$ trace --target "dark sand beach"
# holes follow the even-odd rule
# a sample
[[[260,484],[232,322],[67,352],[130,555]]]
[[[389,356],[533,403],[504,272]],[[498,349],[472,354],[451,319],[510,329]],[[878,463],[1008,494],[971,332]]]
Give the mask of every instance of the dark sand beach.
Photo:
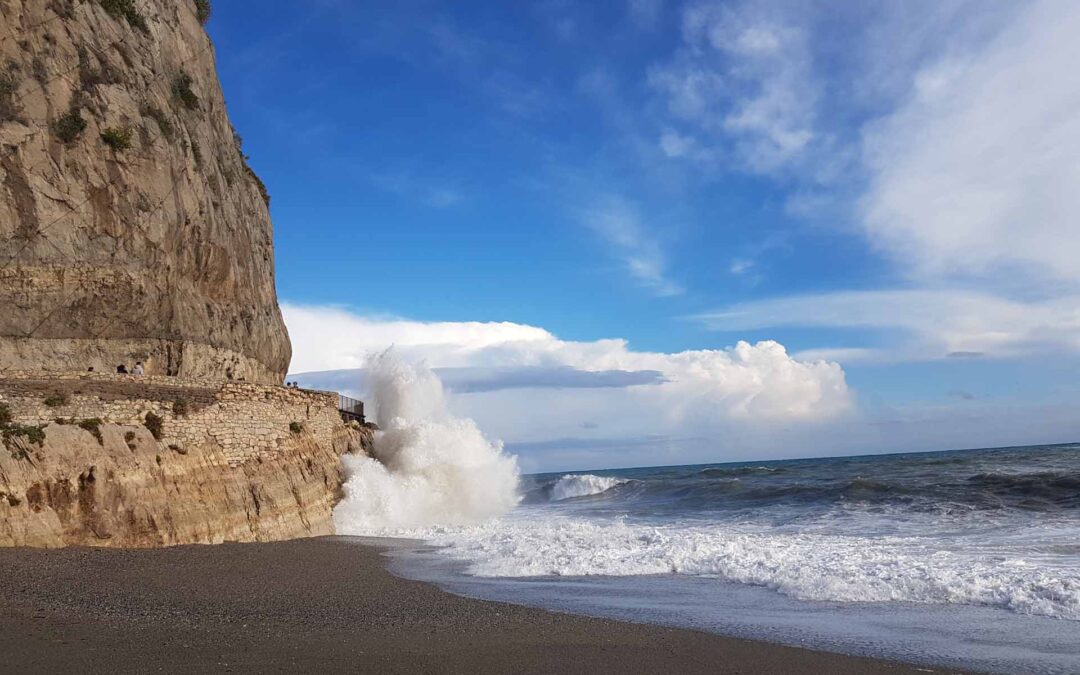
[[[512,605],[461,598],[424,583],[401,579],[387,572],[379,549],[345,538],[323,538],[268,544],[234,544],[150,550],[0,550],[0,653],[4,672],[277,672],[660,673],[926,673],[929,669],[680,630],[567,615]]]

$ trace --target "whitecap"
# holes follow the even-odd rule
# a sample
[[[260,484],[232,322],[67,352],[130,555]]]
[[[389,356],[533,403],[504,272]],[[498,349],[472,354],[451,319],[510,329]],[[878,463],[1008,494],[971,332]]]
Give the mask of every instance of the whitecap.
[[[551,497],[552,501],[559,501],[574,498],[600,494],[619,485],[625,484],[628,480],[619,478],[585,474],[579,475],[569,474],[563,476],[552,486]]]
[[[731,525],[648,525],[570,517],[521,518],[512,516],[475,526],[428,533],[428,539],[446,555],[468,562],[468,574],[485,577],[690,575],[763,586],[799,600],[834,602],[900,602],[994,606],[1020,613],[1080,620],[1080,569],[1046,568],[1020,556],[981,555],[927,546],[925,541],[904,537],[857,537],[812,533],[786,533],[743,530]]]

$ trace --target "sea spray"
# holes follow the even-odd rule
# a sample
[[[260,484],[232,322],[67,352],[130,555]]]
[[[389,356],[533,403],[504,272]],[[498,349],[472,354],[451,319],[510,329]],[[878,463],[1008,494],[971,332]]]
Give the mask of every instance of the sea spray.
[[[338,534],[385,535],[436,525],[470,525],[507,512],[519,502],[517,459],[504,453],[500,443],[487,440],[472,420],[455,417],[449,412],[440,380],[428,367],[403,363],[390,350],[372,358],[367,371],[380,431],[375,434],[374,458],[349,456],[343,458],[347,476],[343,499],[334,510],[333,520]]]

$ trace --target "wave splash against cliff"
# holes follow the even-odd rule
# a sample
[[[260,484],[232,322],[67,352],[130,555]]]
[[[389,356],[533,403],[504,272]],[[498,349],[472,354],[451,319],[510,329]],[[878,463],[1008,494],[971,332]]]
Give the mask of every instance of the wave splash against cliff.
[[[520,500],[518,488],[519,474],[516,458],[503,452],[501,443],[488,441],[472,420],[454,417],[448,410],[441,381],[426,366],[405,364],[390,351],[373,358],[368,370],[380,432],[376,433],[373,458],[346,455],[343,459],[347,475],[343,499],[334,510],[334,525],[340,535],[383,535],[435,525],[468,525],[510,511]]]

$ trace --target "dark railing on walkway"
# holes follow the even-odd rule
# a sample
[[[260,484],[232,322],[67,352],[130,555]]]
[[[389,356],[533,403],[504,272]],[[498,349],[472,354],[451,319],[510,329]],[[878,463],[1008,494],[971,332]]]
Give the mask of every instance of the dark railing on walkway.
[[[343,420],[347,422],[350,421],[356,421],[361,424],[365,424],[364,405],[363,401],[351,398],[343,395],[339,395],[339,410]]]

